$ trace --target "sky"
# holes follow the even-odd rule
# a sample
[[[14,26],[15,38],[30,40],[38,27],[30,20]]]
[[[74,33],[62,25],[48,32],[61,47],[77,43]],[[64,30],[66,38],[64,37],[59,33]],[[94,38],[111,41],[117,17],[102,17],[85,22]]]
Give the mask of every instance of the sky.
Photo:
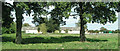
[[[117,21],[113,23],[108,23],[104,25],[97,23],[87,23],[87,29],[90,30],[100,30],[101,27],[104,27],[108,29],[109,30],[114,30],[118,29],[118,18]],[[76,26],[75,23],[77,23],[79,19],[79,17],[77,17],[77,19],[72,18],[74,17],[69,17],[69,19],[64,19],[62,20],[66,21],[66,25],[60,27],[75,27]],[[36,25],[32,23],[33,19],[31,18],[33,18],[31,13],[31,16],[26,16],[26,14],[23,14],[24,18],[23,24],[24,23],[28,23],[34,27]],[[119,18],[120,21],[120,12],[118,17],[118,13],[116,13],[117,16],[115,17]],[[54,7],[51,6],[51,9],[47,10],[49,11],[53,9]],[[13,3],[8,1],[10,0],[5,0],[8,2],[12,4]],[[14,14],[16,13],[12,12],[14,17],[16,16]],[[49,14],[48,17],[50,16]],[[14,19],[14,21],[15,21],[15,20]],[[120,24],[119,23],[119,25],[120,25]],[[120,26],[119,27],[120,29]]]

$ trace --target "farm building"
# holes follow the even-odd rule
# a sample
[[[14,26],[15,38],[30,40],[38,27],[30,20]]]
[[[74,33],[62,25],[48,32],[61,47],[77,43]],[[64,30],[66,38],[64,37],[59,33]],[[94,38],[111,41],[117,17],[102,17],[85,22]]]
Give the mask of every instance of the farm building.
[[[62,27],[60,28],[61,32],[62,33],[66,33],[66,31],[67,29],[68,32],[67,33],[74,34],[80,34],[80,27]],[[86,35],[88,32],[86,29],[85,31]]]

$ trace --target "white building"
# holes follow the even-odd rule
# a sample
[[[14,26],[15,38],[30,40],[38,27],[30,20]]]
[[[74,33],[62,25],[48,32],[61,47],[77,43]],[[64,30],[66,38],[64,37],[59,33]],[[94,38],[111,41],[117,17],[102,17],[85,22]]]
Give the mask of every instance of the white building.
[[[80,34],[80,27],[60,27],[61,32],[59,33],[66,33],[65,30],[68,30],[68,33],[71,34]],[[38,29],[37,27],[22,27],[22,31],[25,31],[25,33],[41,33],[43,32],[38,32],[37,28]],[[88,32],[89,31],[85,30],[85,34],[88,34]]]
[[[61,32],[62,33],[66,33],[65,30],[68,30],[68,33],[73,34],[80,34],[80,27],[62,27],[60,28]],[[88,33],[86,29],[85,31],[86,35]]]
[[[43,32],[38,32],[37,28],[38,29],[37,27],[22,27],[22,31],[25,31],[25,33],[41,33]]]

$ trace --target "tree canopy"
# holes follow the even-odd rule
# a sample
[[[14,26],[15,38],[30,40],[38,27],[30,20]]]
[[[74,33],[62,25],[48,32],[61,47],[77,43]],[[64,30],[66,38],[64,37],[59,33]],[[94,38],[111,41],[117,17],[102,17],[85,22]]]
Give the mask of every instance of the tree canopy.
[[[32,26],[28,24],[29,23],[24,23],[23,26],[25,27]]]

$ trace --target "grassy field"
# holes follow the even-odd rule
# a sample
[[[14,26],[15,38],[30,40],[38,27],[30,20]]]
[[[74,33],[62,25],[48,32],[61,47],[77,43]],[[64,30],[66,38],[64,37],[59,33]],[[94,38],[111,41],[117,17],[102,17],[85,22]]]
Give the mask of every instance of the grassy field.
[[[79,34],[44,34],[46,35],[41,34],[37,35],[33,34],[23,34],[22,37],[23,39],[22,44],[15,44],[14,42],[15,38],[15,34],[3,34],[2,37],[2,49],[118,49],[118,35],[116,34],[107,34],[91,35],[86,35],[87,39],[87,41],[85,42],[80,42],[79,39]]]

